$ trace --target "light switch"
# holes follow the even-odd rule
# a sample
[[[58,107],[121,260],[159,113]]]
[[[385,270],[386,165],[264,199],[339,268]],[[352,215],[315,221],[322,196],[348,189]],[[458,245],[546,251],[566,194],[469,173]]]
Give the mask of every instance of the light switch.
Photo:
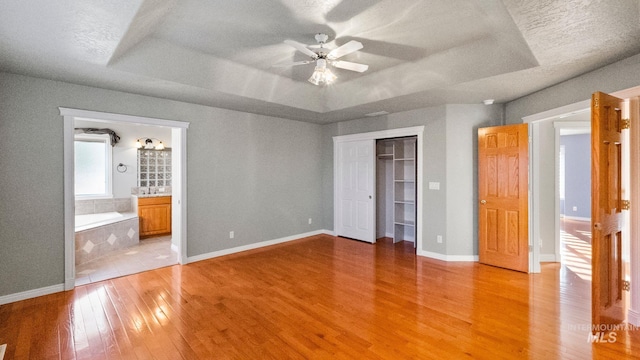
[[[438,182],[429,182],[428,187],[431,190],[440,190],[440,183]]]

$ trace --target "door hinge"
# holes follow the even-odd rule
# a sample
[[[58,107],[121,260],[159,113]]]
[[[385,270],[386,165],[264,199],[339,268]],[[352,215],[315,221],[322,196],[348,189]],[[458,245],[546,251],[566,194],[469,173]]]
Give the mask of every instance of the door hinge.
[[[625,291],[630,291],[630,281],[626,280],[623,280],[622,283],[622,289]]]
[[[596,98],[594,100],[594,107],[597,108],[599,107],[599,100],[600,99]]]
[[[627,119],[621,119],[621,129],[630,129],[630,121],[627,117]]]
[[[630,210],[630,201],[628,200],[622,200],[621,203],[621,210]]]

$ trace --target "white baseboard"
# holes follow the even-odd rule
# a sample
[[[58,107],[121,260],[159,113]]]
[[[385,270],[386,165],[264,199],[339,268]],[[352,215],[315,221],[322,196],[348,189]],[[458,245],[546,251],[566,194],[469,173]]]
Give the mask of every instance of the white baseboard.
[[[172,243],[171,244],[171,251],[173,251],[179,254],[180,252],[180,250],[178,246]]]
[[[59,284],[46,287],[30,290],[18,293],[11,294],[3,296],[0,296],[0,305],[2,305],[27,299],[33,298],[54,293],[61,292],[65,290],[65,284]]]
[[[591,218],[589,217],[580,217],[564,215],[563,218],[567,220],[571,220],[582,221],[590,222],[591,220]]]
[[[540,254],[539,256],[540,262],[557,262],[561,261],[557,258],[555,254]]]
[[[321,234],[333,235],[333,232],[326,230],[319,230],[311,232],[289,236],[277,239],[269,240],[222,250],[216,251],[194,256],[188,257],[187,262],[188,263],[196,262],[222,256],[259,248],[278,244]]]
[[[478,255],[448,255],[431,252],[426,251],[418,250],[417,255],[421,256],[449,262],[478,262]]]

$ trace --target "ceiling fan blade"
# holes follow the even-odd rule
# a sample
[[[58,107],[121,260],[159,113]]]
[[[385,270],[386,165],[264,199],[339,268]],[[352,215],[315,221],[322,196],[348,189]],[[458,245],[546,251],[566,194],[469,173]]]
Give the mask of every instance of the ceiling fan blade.
[[[367,70],[369,66],[368,65],[351,62],[345,61],[333,61],[332,64],[335,67],[348,70],[359,72],[363,72]]]
[[[301,61],[290,63],[278,64],[274,64],[270,66],[272,67],[288,67],[308,64],[314,61],[312,60],[308,60],[306,61]]]
[[[318,56],[316,53],[308,49],[304,44],[297,42],[293,40],[285,40],[284,42],[289,45],[308,56],[309,56],[315,60]]]
[[[345,44],[329,52],[330,53],[326,56],[330,59],[336,59],[356,51],[363,48],[363,43],[353,40],[351,40]]]

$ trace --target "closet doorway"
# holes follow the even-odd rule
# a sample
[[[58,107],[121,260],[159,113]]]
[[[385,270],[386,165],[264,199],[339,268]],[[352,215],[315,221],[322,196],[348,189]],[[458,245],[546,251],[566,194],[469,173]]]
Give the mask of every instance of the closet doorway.
[[[376,191],[377,195],[376,210],[376,239],[388,238],[395,243],[403,241],[411,242],[416,248],[416,230],[417,198],[416,187],[418,154],[417,153],[417,136],[383,139],[377,140],[376,149]]]
[[[387,240],[394,239],[399,242],[407,240],[406,244],[412,244],[417,255],[426,256],[426,252],[422,248],[422,217],[424,213],[423,187],[424,126],[411,127],[339,136],[334,136],[334,235],[374,243],[379,235]],[[381,150],[381,162],[378,161],[378,146],[383,147],[389,145],[381,142],[385,140],[399,140],[398,148],[391,153]],[[384,186],[378,187],[378,176],[377,167],[387,167],[391,160],[392,173],[384,172]],[[358,237],[351,235],[350,229],[362,229],[365,236]],[[352,194],[366,191],[366,196],[355,199]],[[378,202],[384,202],[384,211],[378,211]],[[388,185],[391,186],[391,193],[386,191]],[[378,234],[378,228],[383,229]],[[357,158],[357,162],[352,159]]]

